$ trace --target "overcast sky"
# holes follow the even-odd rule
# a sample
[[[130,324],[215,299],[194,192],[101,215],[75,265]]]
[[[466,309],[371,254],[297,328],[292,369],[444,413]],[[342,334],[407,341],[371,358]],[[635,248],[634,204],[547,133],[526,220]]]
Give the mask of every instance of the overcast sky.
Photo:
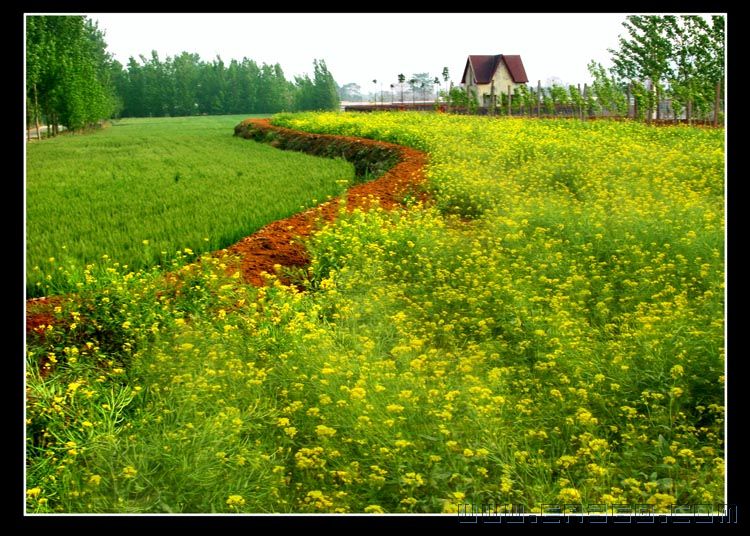
[[[89,13],[88,17],[98,21],[100,29],[104,30],[109,52],[124,65],[130,56],[149,55],[155,49],[161,58],[178,54],[183,51],[198,53],[203,60],[210,60],[219,55],[225,62],[246,57],[259,63],[279,63],[288,79],[304,73],[312,73],[313,58],[323,59],[339,85],[351,82],[360,84],[364,93],[374,89],[373,78],[387,90],[401,72],[408,77],[414,73],[428,72],[431,76],[439,76],[446,65],[454,82],[459,83],[468,54],[521,54],[531,84],[557,77],[565,83],[583,83],[591,80],[586,67],[591,58],[610,66],[608,49],[616,46],[626,14],[569,14],[436,13],[390,14],[385,13],[223,14],[143,14]]]

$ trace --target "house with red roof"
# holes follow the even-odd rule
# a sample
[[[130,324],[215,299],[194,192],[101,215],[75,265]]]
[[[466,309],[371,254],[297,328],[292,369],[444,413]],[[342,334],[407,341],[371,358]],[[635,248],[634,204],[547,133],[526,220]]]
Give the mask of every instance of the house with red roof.
[[[528,78],[520,55],[470,55],[467,60],[461,81],[465,88],[475,96],[479,105],[484,106],[490,105],[492,95],[507,94],[509,85],[512,93],[515,88],[528,82]]]

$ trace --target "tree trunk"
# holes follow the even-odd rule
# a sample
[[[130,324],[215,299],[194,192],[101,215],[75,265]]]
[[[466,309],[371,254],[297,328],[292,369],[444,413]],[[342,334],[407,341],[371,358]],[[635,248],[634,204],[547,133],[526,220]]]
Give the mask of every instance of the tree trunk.
[[[718,126],[718,119],[720,103],[721,87],[721,81],[716,82],[715,100],[714,107],[713,122],[713,126],[716,127]]]
[[[661,95],[658,86],[655,88],[656,100],[656,117],[657,121],[661,119],[660,107]]]
[[[627,88],[626,99],[626,117],[629,118],[631,117],[630,106],[631,94],[631,90],[632,84],[628,84]]]
[[[692,101],[690,98],[687,102],[686,111],[686,116],[687,122],[690,126],[692,123]]]
[[[36,130],[37,140],[41,140],[40,134],[39,113],[38,96],[36,84],[34,86],[34,100],[35,110],[34,110]]]

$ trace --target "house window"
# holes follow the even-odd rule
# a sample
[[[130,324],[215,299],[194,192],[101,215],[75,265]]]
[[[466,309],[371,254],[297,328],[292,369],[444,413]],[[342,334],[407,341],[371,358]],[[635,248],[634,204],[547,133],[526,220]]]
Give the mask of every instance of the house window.
[[[484,93],[483,96],[483,104],[484,106],[488,106],[490,105],[490,101],[491,95]]]

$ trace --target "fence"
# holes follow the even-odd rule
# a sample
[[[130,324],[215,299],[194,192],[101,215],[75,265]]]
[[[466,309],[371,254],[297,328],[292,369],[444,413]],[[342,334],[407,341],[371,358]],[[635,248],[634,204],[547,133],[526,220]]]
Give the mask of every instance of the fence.
[[[651,111],[639,109],[638,101],[631,92],[619,95],[623,106],[619,109],[600,105],[596,98],[589,93],[593,90],[584,84],[583,91],[578,87],[578,100],[571,99],[566,102],[551,102],[539,83],[535,93],[524,98],[510,93],[510,86],[507,94],[498,94],[485,98],[485,102],[493,98],[497,104],[492,106],[474,104],[459,106],[451,105],[445,102],[433,101],[346,105],[342,108],[346,111],[370,112],[375,111],[433,111],[467,115],[498,116],[515,116],[549,118],[575,118],[586,120],[605,118],[616,119],[638,119],[649,123],[664,124],[674,124],[679,123],[724,125],[724,101],[721,97],[720,86],[716,87],[716,97],[714,101],[699,112],[691,108],[690,103],[677,112],[671,99],[663,98]]]
[[[410,103],[354,105],[343,106],[343,110],[349,112],[402,111],[416,111],[446,113],[461,115],[502,116],[579,119],[586,120],[608,119],[619,120],[631,119],[637,117],[637,110],[633,102],[629,105],[627,113],[622,113],[604,108],[591,112],[569,104],[558,104],[551,110],[544,107],[526,106],[522,108],[512,106],[509,114],[507,106],[482,107],[451,106],[445,103],[426,102],[414,104]],[[643,120],[657,124],[699,124],[706,125],[713,124],[713,110],[696,117],[687,118],[685,110],[680,114],[675,114],[670,100],[666,99],[660,102],[660,110],[658,114],[654,111],[650,119],[644,118]],[[723,110],[723,102],[719,109]],[[723,120],[718,122],[723,125]]]
[[[362,112],[385,111],[429,111],[433,112],[437,109],[446,110],[447,106],[445,103],[437,103],[434,101],[422,101],[424,102],[413,103],[405,102],[378,104],[359,104],[342,106],[344,111]]]
[[[589,109],[585,106],[578,106],[570,104],[556,104],[552,106],[544,106],[528,105],[523,107],[511,104],[510,111],[507,105],[492,107],[483,106],[467,108],[466,106],[460,107],[444,106],[442,111],[450,113],[468,115],[533,117],[548,118],[576,118],[585,120],[606,118],[615,119],[632,119],[639,118],[638,109],[632,99],[625,112],[604,107],[593,110]],[[640,119],[647,122],[705,124],[714,123],[714,111],[713,106],[701,114],[692,113],[689,118],[686,110],[676,113],[669,98],[660,101],[658,110],[654,109],[649,118],[646,112]],[[724,108],[722,99],[719,104],[718,122],[723,123],[722,117]]]

